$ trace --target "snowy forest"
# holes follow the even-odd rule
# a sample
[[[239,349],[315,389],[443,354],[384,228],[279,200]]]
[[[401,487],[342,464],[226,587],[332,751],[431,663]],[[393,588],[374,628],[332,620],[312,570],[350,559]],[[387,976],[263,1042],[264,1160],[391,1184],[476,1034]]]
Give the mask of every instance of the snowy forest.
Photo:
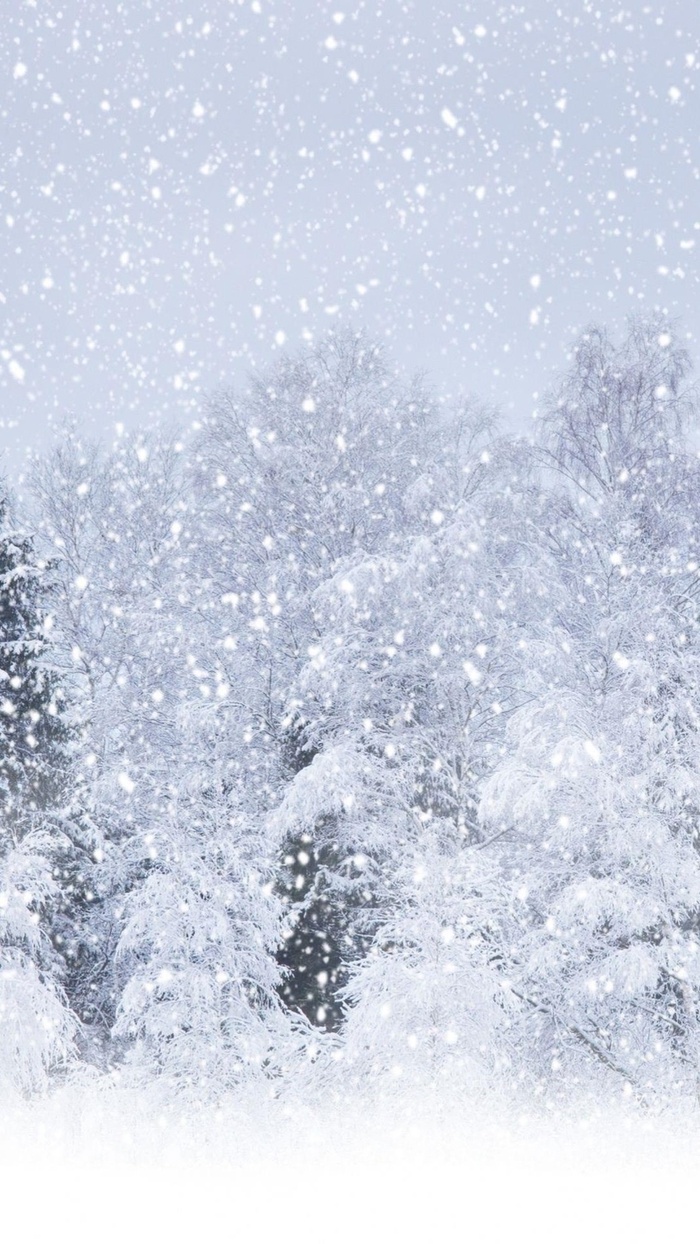
[[[404,381],[368,335],[347,328],[208,399],[194,425],[174,433],[121,431],[111,445],[68,431],[38,459],[20,501],[5,484],[0,547],[0,800],[0,1076],[6,1087],[33,1096],[85,1069],[209,1101],[228,1093],[342,1092],[423,1086],[505,1093],[625,1095],[641,1102],[695,1101],[700,1087],[700,461],[696,446],[697,398],[678,326],[658,318],[632,319],[622,341],[595,325],[583,333],[527,436],[510,435],[478,398],[447,406],[421,379]]]

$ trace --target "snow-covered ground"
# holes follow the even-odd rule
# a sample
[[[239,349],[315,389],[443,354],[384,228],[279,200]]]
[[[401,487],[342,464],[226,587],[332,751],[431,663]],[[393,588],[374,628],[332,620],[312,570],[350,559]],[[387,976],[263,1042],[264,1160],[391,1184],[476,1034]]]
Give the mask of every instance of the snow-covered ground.
[[[314,1241],[474,1241],[656,1241],[694,1226],[700,1170],[700,1128],[695,1117],[646,1116],[614,1105],[604,1114],[581,1105],[553,1118],[509,1114],[482,1102],[453,1114],[428,1108],[411,1111],[405,1103],[371,1110],[358,1105],[318,1112],[271,1104],[268,1114],[253,1116],[239,1104],[199,1113],[182,1109],[159,1112],[156,1104],[120,1091],[70,1088],[41,1103],[7,1105],[2,1116],[0,1195],[5,1239],[65,1241],[91,1237],[104,1241]]]

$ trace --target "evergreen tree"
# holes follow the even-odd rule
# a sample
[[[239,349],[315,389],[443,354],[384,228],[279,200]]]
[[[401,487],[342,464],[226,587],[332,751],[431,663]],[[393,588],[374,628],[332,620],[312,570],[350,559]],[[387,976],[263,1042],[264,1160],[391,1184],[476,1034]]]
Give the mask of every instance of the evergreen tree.
[[[53,921],[60,904],[60,810],[65,772],[66,731],[62,718],[61,689],[48,661],[45,566],[36,556],[31,537],[9,527],[9,503],[3,499],[0,512],[0,1079],[28,1092],[44,1085],[49,1070],[69,1059],[75,1028],[62,987],[61,961],[51,942]]]

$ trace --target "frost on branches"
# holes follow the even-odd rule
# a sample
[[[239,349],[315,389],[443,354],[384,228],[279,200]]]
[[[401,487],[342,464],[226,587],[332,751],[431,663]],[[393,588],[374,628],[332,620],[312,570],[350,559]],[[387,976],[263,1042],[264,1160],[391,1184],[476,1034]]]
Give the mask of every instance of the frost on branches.
[[[0,503],[0,826],[0,1084],[27,1093],[46,1086],[48,1072],[64,1065],[71,1055],[75,1023],[65,1000],[61,959],[51,939],[52,921],[61,903],[58,862],[63,844],[59,803],[65,762],[66,731],[62,723],[60,690],[51,667],[42,607],[47,566],[36,557],[31,537],[10,527],[8,500]]]
[[[0,1074],[29,1091],[70,1058],[209,1099],[246,1085],[259,1092],[397,1085],[524,1091],[550,1098],[582,1090],[650,1101],[696,1097],[699,1078],[700,551],[697,542],[700,471],[692,442],[697,411],[689,360],[666,322],[638,319],[620,345],[594,326],[577,343],[571,367],[545,405],[533,441],[507,437],[490,412],[473,399],[450,411],[417,383],[402,385],[366,336],[346,331],[209,402],[196,429],[170,438],[122,433],[110,448],[89,445],[71,433],[36,466],[32,540],[3,528],[0,539],[2,883],[0,898]]]
[[[616,349],[601,330],[592,330],[580,342],[570,374],[549,401],[540,453],[551,475],[550,492],[541,499],[539,546],[548,563],[541,604],[528,626],[520,680],[528,700],[508,722],[506,753],[482,789],[480,815],[484,825],[513,827],[503,865],[511,887],[512,950],[508,965],[510,987],[523,1004],[520,1040],[538,1054],[529,1063],[537,1076],[552,1070],[580,1079],[596,1068],[618,1078],[640,1098],[658,1089],[696,1091],[698,1079],[698,914],[700,906],[698,851],[700,690],[697,539],[698,459],[687,451],[682,434],[695,410],[692,394],[683,386],[690,364],[662,323],[633,323],[627,342]]]

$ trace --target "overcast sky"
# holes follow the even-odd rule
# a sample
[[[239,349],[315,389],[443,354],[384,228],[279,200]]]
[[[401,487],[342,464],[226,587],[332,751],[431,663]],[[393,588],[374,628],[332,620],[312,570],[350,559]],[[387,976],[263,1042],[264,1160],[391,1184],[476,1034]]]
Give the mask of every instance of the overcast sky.
[[[384,338],[400,371],[426,370],[436,388],[451,393],[474,391],[500,404],[518,426],[528,418],[578,330],[595,318],[617,330],[631,311],[662,307],[678,317],[696,355],[700,330],[698,289],[700,4],[690,0],[620,5],[609,0],[442,3],[431,0],[244,0],[0,0],[2,99],[0,439],[5,447],[45,444],[50,427],[67,416],[111,433],[116,422],[147,424],[159,416],[193,419],[204,395],[224,383],[242,387],[248,371],[346,321]]]

